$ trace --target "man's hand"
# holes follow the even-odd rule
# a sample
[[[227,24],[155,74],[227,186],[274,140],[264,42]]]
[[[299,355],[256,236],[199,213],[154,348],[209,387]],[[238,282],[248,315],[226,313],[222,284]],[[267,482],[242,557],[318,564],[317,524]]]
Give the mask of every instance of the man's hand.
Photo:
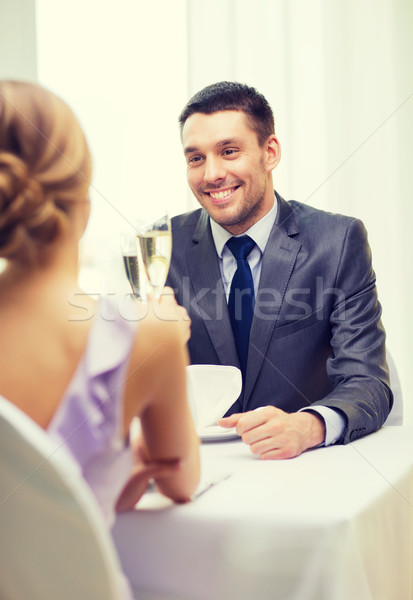
[[[273,406],[267,406],[244,413],[237,413],[218,421],[219,425],[227,428],[236,427],[237,432],[245,443],[249,445],[252,453],[259,455],[263,459],[280,459],[293,458],[308,449],[323,443],[325,438],[325,426],[323,420],[311,413],[303,411],[289,414]]]

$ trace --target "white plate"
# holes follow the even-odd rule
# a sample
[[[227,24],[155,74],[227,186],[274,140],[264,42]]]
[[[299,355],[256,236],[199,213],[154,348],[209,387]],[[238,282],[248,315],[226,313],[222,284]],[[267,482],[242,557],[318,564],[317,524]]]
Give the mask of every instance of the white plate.
[[[217,425],[213,425],[198,430],[198,434],[202,442],[219,442],[223,441],[230,440],[240,439],[240,437],[236,432],[235,428],[225,429]]]

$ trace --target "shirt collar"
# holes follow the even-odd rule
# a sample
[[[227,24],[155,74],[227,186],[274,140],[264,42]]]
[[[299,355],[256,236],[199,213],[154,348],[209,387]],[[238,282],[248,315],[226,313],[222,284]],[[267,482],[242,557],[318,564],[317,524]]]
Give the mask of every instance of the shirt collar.
[[[264,252],[270,233],[278,213],[278,202],[276,197],[272,207],[268,213],[241,235],[247,235],[251,237],[262,253]],[[219,258],[222,258],[223,251],[226,243],[233,235],[209,217],[213,239]]]

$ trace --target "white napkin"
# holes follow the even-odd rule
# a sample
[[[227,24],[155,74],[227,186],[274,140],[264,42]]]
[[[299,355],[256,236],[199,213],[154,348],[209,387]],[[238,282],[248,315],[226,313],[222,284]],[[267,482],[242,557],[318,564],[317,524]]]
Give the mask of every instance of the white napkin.
[[[212,365],[191,365],[186,368],[187,372],[187,386],[188,400],[197,430],[205,428],[216,424],[219,418],[223,416],[240,395],[242,387],[242,378],[240,370],[234,366]]]

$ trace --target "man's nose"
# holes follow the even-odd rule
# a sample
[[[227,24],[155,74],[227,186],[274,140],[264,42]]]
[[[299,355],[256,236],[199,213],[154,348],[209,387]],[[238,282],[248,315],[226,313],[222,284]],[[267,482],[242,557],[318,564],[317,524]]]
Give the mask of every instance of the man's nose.
[[[225,178],[226,172],[224,166],[222,162],[219,158],[214,157],[210,157],[206,159],[205,165],[204,178],[205,182],[210,183],[214,183],[220,180]]]

